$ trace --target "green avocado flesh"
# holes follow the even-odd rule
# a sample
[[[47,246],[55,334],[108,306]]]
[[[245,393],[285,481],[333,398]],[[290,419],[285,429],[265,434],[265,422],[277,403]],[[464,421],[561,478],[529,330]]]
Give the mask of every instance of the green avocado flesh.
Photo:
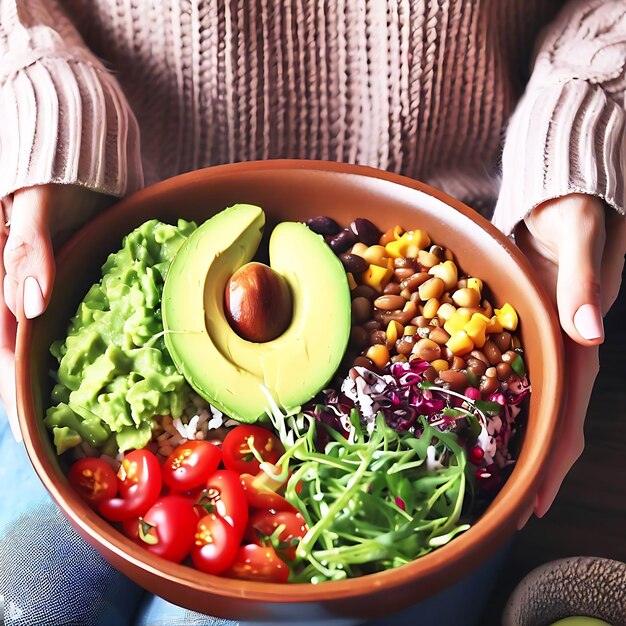
[[[109,257],[102,269],[102,279],[89,290],[70,323],[66,339],[53,344],[50,350],[59,362],[57,381],[52,393],[53,407],[48,409],[45,424],[52,431],[58,455],[84,441],[104,451],[110,450],[114,456],[118,451],[144,447],[150,440],[152,432],[152,418],[156,415],[181,416],[189,398],[190,389],[174,365],[164,345],[160,304],[165,275],[172,259],[189,234],[195,230],[195,224],[181,220],[174,226],[151,220],[130,233],[124,240],[122,249]]]
[[[209,402],[232,418],[242,422],[256,422],[269,406],[264,387],[281,407],[291,410],[310,400],[328,383],[339,366],[347,346],[350,332],[350,293],[346,275],[341,263],[322,238],[300,223],[281,222],[271,234],[269,246],[270,266],[287,281],[293,297],[293,317],[287,330],[276,339],[263,343],[253,343],[245,340],[234,332],[224,314],[224,295],[228,280],[239,268],[252,260],[261,241],[265,218],[262,208],[241,204],[229,208],[211,218],[192,234],[177,254],[168,273],[163,293],[162,310],[166,345],[177,367],[194,389]]]

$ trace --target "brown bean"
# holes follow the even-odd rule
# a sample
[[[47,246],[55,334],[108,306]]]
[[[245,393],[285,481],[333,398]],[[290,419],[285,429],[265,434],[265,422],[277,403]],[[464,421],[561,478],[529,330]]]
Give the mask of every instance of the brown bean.
[[[450,338],[450,336],[442,327],[436,326],[438,327],[433,327],[429,335],[430,339],[441,345],[445,344]]]
[[[357,297],[352,300],[352,319],[354,324],[362,324],[371,318],[372,312],[372,303],[367,298],[360,296],[362,297]]]
[[[489,339],[485,343],[482,348],[484,354],[491,365],[495,365],[501,362],[502,353],[498,347],[493,341]]]
[[[466,360],[466,366],[467,370],[480,377],[486,372],[487,366],[483,361],[473,357],[471,357]]]
[[[395,282],[389,282],[385,287],[383,291],[384,294],[398,295],[401,291],[401,288],[399,284]]]
[[[496,376],[490,377],[485,376],[487,375],[483,375],[480,380],[479,387],[480,390],[483,395],[487,396],[497,391],[500,385],[499,381]]]
[[[487,358],[484,353],[480,350],[474,350],[470,352],[470,356],[476,359],[481,361],[488,367],[490,364]]]
[[[434,382],[434,380],[438,377],[438,373],[436,369],[431,366],[423,372],[424,377],[430,382]]]
[[[509,350],[502,354],[501,361],[505,363],[512,363],[517,357],[517,353],[511,350]]]
[[[404,354],[399,354],[392,357],[391,358],[391,362],[394,363],[403,362],[407,362],[407,358]]]
[[[420,358],[426,361],[430,362],[441,357],[441,347],[436,343],[430,339],[422,338],[415,344],[414,353]]]
[[[352,292],[352,298],[360,297],[364,297],[370,300],[377,296],[377,291],[373,288],[368,285],[358,285]]]
[[[368,268],[369,264],[361,256],[347,252],[340,254],[339,257],[342,263],[346,272],[350,272],[354,274],[364,272]]]
[[[398,257],[400,258],[395,258],[393,262],[394,268],[399,269],[412,269],[414,272],[418,266],[417,262],[413,259],[402,257]]]
[[[450,369],[439,372],[439,377],[444,381],[450,384],[450,388],[454,391],[463,391],[468,385],[468,381],[466,375],[462,372],[454,369]]]
[[[354,347],[358,349],[362,349],[366,344],[368,340],[369,334],[365,328],[361,326],[353,326],[351,330],[350,337],[350,342]]]
[[[409,300],[411,297],[412,293],[408,288],[404,288],[403,290],[402,288],[400,295],[403,297],[407,300]]]
[[[399,295],[384,295],[379,297],[374,301],[374,305],[377,309],[385,311],[390,311],[402,309],[406,303],[406,299]]]
[[[371,345],[386,345],[387,341],[386,332],[382,330],[376,330],[370,333],[369,337],[369,341]]]
[[[512,372],[512,369],[509,363],[503,362],[497,365],[496,368],[497,376],[500,381],[507,381],[510,376]]]
[[[464,359],[463,358],[459,356],[455,356],[451,365],[451,369],[457,370],[461,370],[465,368],[466,367],[466,363]]]
[[[308,219],[306,223],[310,230],[321,235],[336,235],[341,229],[335,220],[326,216],[316,216],[316,217]]]
[[[417,290],[410,295],[410,301],[414,302],[417,304],[421,303],[421,299]]]
[[[510,349],[511,343],[511,336],[509,332],[505,332],[494,334],[489,337],[494,341],[502,353],[504,353]]]
[[[426,272],[420,272],[410,275],[409,277],[402,281],[400,285],[402,289],[407,288],[413,292],[417,290],[419,286],[428,281],[432,277]]]
[[[400,321],[403,325],[407,325],[416,315],[418,312],[418,305],[413,302],[409,301],[405,303],[405,304],[400,317],[401,318],[396,321]]]
[[[364,329],[369,332],[376,330],[382,329],[382,324],[380,321],[376,320],[369,320],[363,324]]]
[[[407,356],[411,353],[415,344],[415,335],[411,335],[409,336],[405,335],[400,339],[396,342],[396,349],[397,353]]]
[[[402,282],[414,274],[414,270],[410,268],[400,268],[395,270],[393,275],[394,279],[398,281],[402,286]]]
[[[437,257],[440,261],[444,261],[445,259],[445,251],[443,247],[436,245],[434,245],[430,247],[429,252]]]
[[[355,358],[353,362],[353,367],[363,367],[367,369],[374,370],[376,369],[372,361],[368,358],[364,356],[360,355]]]

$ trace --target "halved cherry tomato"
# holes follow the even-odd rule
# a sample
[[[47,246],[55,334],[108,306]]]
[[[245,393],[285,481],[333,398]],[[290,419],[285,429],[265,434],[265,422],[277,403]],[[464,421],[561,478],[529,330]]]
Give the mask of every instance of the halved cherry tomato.
[[[230,567],[233,562],[240,544],[240,537],[236,529],[217,514],[210,514],[201,518],[197,523],[194,540],[191,550],[191,557],[196,569],[215,575],[220,574]]]
[[[289,576],[289,568],[286,563],[279,558],[274,550],[271,546],[261,546],[254,544],[248,544],[240,547],[236,554],[234,561],[228,570],[223,575],[233,578],[266,582],[287,583]]]
[[[122,521],[143,515],[158,499],[161,489],[162,482],[160,465],[154,454],[145,449],[131,451],[125,455],[117,476],[118,489],[121,497],[104,500],[99,507],[100,514],[108,520],[114,522]]]
[[[249,474],[241,474],[240,479],[245,491],[245,495],[248,503],[251,508],[261,509],[265,510],[272,509],[276,510],[297,512],[297,509],[290,504],[285,498],[268,486],[267,476],[264,472],[260,472],[256,477]]]
[[[84,501],[85,500],[90,507],[97,510],[100,503],[107,499],[114,498],[117,493],[117,479],[114,471],[106,462],[101,459],[88,457],[77,460],[70,468],[67,476],[70,483]]]
[[[226,436],[222,445],[223,462],[227,469],[240,473],[255,474],[259,472],[260,464],[250,449],[252,445],[264,460],[270,463],[275,464],[284,452],[284,448],[277,436],[267,429],[259,426],[249,425],[243,425],[233,428]]]
[[[194,509],[192,500],[178,495],[172,495],[159,498],[143,517],[124,521],[122,525],[125,534],[150,552],[168,560],[179,563],[189,554],[193,543],[198,519]]]
[[[227,521],[236,530],[239,537],[243,535],[248,519],[248,508],[245,493],[239,477],[236,473],[229,470],[218,470],[208,479],[205,489],[196,500],[196,505],[202,510],[202,514],[215,513]]]
[[[162,469],[164,483],[172,489],[178,491],[188,491],[203,484],[217,468],[221,460],[221,452],[218,447],[208,442],[200,440],[192,440],[178,446],[167,459],[164,463]]]
[[[276,550],[280,557],[287,560],[294,560],[296,555],[296,546],[299,541],[306,533],[308,529],[305,521],[301,514],[288,511],[267,511],[261,510],[255,512],[250,518],[245,538],[258,545],[270,545],[269,539],[280,525],[284,527],[278,536],[280,545]]]

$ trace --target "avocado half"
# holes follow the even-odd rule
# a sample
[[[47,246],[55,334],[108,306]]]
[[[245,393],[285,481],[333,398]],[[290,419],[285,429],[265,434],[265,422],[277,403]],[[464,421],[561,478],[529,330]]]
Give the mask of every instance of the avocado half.
[[[322,238],[302,223],[281,222],[271,234],[269,245],[270,267],[287,281],[293,297],[293,316],[290,324],[284,333],[272,341],[257,343],[247,341],[236,334],[229,324],[224,311],[224,294],[229,279],[239,268],[252,260],[261,241],[265,218],[261,207],[245,204],[238,204],[224,210],[208,220],[191,235],[175,256],[167,275],[162,297],[162,313],[166,345],[177,367],[197,393],[227,415],[241,422],[254,422],[264,415],[269,404],[263,388],[269,391],[278,405],[287,410],[295,409],[311,399],[329,382],[339,366],[348,344],[351,325],[351,301],[347,277],[341,263]]]

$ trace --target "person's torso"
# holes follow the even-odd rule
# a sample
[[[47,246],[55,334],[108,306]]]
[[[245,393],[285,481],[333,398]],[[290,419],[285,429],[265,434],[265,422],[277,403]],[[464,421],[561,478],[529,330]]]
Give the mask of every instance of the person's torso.
[[[140,124],[146,183],[192,169],[225,162],[286,157],[356,162],[395,171],[436,185],[472,203],[492,200],[497,190],[497,169],[505,125],[527,80],[536,33],[553,17],[560,3],[541,0],[119,0],[61,0],[89,46],[115,71]]]

